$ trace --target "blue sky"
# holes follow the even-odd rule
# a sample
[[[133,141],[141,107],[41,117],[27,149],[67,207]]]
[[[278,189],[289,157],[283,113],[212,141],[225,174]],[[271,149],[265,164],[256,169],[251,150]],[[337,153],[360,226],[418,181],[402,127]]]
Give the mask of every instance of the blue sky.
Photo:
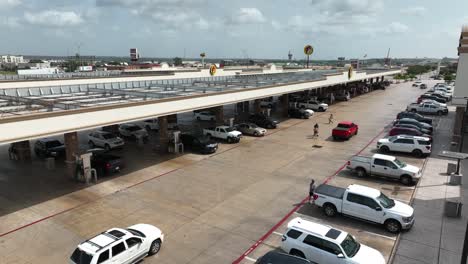
[[[468,0],[452,0],[443,2],[436,0],[240,0],[233,1],[219,0],[28,0],[0,0],[0,54],[69,55],[76,53],[79,45],[82,55],[128,56],[129,48],[137,47],[143,57],[168,57],[183,56],[185,51],[186,57],[197,57],[202,50],[211,58],[231,57],[244,58],[286,58],[289,49],[298,60],[304,57],[302,50],[305,44],[312,44],[315,49],[312,59],[335,59],[340,56],[348,57],[384,57],[389,47],[392,57],[456,57],[459,34],[462,25],[468,23]]]

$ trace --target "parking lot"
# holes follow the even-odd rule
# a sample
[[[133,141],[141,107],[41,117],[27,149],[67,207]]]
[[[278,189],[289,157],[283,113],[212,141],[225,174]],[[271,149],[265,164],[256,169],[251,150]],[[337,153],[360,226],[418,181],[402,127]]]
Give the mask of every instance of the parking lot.
[[[103,183],[87,188],[81,187],[70,195],[63,191],[39,201],[36,205],[11,213],[14,209],[6,210],[0,221],[0,263],[59,263],[65,261],[79,242],[111,227],[118,226],[124,227],[137,223],[151,223],[161,228],[166,235],[166,240],[161,251],[157,256],[146,259],[144,263],[231,263],[237,259],[237,263],[250,263],[269,250],[278,248],[288,220],[298,216],[331,225],[355,235],[360,242],[378,249],[388,260],[397,238],[380,227],[342,217],[326,218],[320,210],[310,204],[300,205],[308,193],[308,183],[312,177],[318,183],[327,182],[334,185],[345,187],[353,182],[380,189],[390,197],[406,202],[411,200],[414,187],[404,186],[397,182],[370,178],[361,179],[343,169],[347,160],[355,154],[372,155],[375,151],[375,141],[384,136],[396,114],[423,92],[407,83],[401,83],[382,90],[378,90],[331,106],[327,113],[317,113],[309,120],[290,119],[282,122],[277,130],[269,130],[266,136],[261,138],[243,137],[240,144],[221,144],[217,153],[209,155],[186,154],[180,157],[166,156],[155,164],[156,155],[150,156],[151,150],[141,150],[135,145],[131,147],[132,151],[126,152],[133,167],[122,177],[112,178]],[[359,124],[359,134],[348,141],[333,141],[329,132],[336,124],[328,124],[328,117],[331,112],[337,121],[349,120]],[[398,155],[403,161],[420,167],[424,166],[424,159],[403,155]],[[313,126],[316,122],[320,125],[319,139],[312,137]],[[70,185],[68,192],[76,188]],[[240,258],[245,253],[246,258]]]

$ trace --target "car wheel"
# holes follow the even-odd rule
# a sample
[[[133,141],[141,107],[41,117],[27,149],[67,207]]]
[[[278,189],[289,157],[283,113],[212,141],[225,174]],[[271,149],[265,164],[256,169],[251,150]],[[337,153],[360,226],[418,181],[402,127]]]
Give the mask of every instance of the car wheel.
[[[210,118],[210,121],[215,121],[215,119],[214,118]]]
[[[149,250],[148,255],[153,255],[157,254],[160,250],[162,245],[160,239],[158,239],[152,242]]]
[[[437,111],[437,115],[440,116],[442,115],[442,111]]]
[[[330,217],[334,217],[337,213],[337,210],[335,206],[331,204],[325,204],[323,208],[323,210],[326,216]]]
[[[273,105],[272,104],[268,104],[268,108],[273,108]]]
[[[196,119],[199,121],[202,119],[198,116]]]
[[[416,113],[417,112],[416,109],[411,109],[411,112]]]
[[[252,134],[257,137],[259,136],[259,132],[256,131]]]
[[[333,136],[333,140],[337,140],[339,138],[337,136]]]
[[[367,176],[367,172],[362,168],[359,168],[356,170],[357,176],[362,178],[366,176]]]
[[[228,143],[233,143],[233,139],[230,137],[228,137],[227,140]]]
[[[90,148],[94,148],[95,146],[94,142],[93,141],[89,141],[88,144]]]
[[[146,130],[151,131],[151,127],[148,125],[146,125]]]
[[[388,153],[390,151],[388,147],[386,146],[381,146],[380,149],[381,152],[384,153]]]
[[[401,175],[400,181],[403,185],[407,185],[408,186],[412,185],[412,178],[408,175],[403,175],[402,177]]]
[[[303,109],[306,107],[303,105],[301,105],[300,108]]]
[[[386,220],[384,224],[387,231],[388,231],[395,234],[400,232],[401,230],[401,224],[397,221],[393,219],[388,219],[390,220]]]
[[[304,253],[296,249],[292,249],[290,252],[290,255],[296,256],[301,258],[305,258],[305,257]]]
[[[110,151],[111,149],[110,145],[109,144],[105,144],[104,148],[105,148],[106,151]]]
[[[320,107],[317,109],[321,112],[324,112],[324,109],[321,107]]]
[[[355,135],[359,134],[358,133],[358,130],[356,130]]]
[[[422,150],[416,149],[412,151],[413,154],[418,157],[422,157],[423,156],[423,152],[421,151]]]

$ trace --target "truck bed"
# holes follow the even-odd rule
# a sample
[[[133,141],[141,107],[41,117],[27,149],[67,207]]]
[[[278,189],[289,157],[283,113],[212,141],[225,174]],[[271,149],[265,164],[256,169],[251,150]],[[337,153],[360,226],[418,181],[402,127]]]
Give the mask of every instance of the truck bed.
[[[353,156],[351,159],[352,162],[361,162],[370,164],[372,159],[371,157],[361,156]]]
[[[344,194],[346,190],[345,188],[342,188],[325,184],[321,184],[315,189],[314,193],[321,194],[335,198],[339,199],[343,199]]]

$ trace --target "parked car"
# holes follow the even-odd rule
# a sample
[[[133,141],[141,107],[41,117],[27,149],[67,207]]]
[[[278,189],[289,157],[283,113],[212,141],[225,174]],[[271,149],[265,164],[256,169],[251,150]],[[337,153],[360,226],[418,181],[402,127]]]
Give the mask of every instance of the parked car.
[[[87,264],[110,263],[137,263],[147,256],[154,255],[160,251],[164,239],[164,235],[159,228],[148,224],[136,224],[125,229],[119,228],[112,228],[98,235],[79,244],[70,257],[70,263],[75,264]]]
[[[276,251],[269,251],[264,255],[257,259],[258,260],[254,263],[257,264],[310,264],[312,263],[308,260],[296,256],[290,255]]]
[[[273,99],[273,97],[269,97],[271,98],[267,98],[260,100],[260,106],[264,108],[272,108],[276,107],[276,103]]]
[[[436,91],[429,94],[432,96],[434,96],[445,99],[447,102],[450,101],[452,96],[449,94],[441,90],[436,90]]]
[[[434,100],[430,99],[424,99],[420,102],[423,103],[429,103],[437,105],[443,108],[446,108],[447,106],[447,104],[438,102]]]
[[[430,125],[426,123],[420,122],[414,119],[410,118],[401,118],[403,119],[396,120],[394,123],[394,125],[399,124],[410,124],[418,126],[420,128],[429,130],[432,134],[433,129],[432,125]]]
[[[371,157],[359,156],[355,156],[350,159],[347,164],[348,169],[356,172],[359,177],[364,177],[368,175],[372,176],[387,177],[385,178],[398,179],[403,185],[410,185],[416,182],[420,179],[421,175],[421,171],[418,167],[404,163],[393,156],[384,155],[380,154],[375,154]]]
[[[196,112],[194,115],[195,119],[197,119],[199,121],[215,121],[216,117],[215,114],[209,111],[199,111],[201,112]]]
[[[420,85],[420,89],[427,89],[427,85],[423,83]]]
[[[420,87],[422,83],[421,81],[416,81],[415,84],[414,82],[412,86],[415,87]]]
[[[343,93],[335,95],[335,100],[340,101],[349,101],[351,98],[350,94],[348,93],[350,92],[347,92]]]
[[[136,124],[130,124],[121,124],[118,129],[121,136],[128,137],[136,139],[142,138],[144,139],[148,138],[148,133],[146,129]]]
[[[91,167],[96,169],[97,175],[99,177],[105,176],[114,173],[120,172],[124,167],[123,159],[119,156],[106,153],[106,150],[101,148],[93,148],[95,149],[90,149],[86,152],[92,153],[91,160]]]
[[[281,249],[287,253],[307,259],[314,263],[329,264],[384,264],[386,262],[382,254],[378,251],[356,241],[353,236],[344,231],[336,229],[330,226],[308,221],[298,217],[293,219],[288,223],[286,231],[282,237]]]
[[[214,153],[217,151],[218,147],[218,143],[214,141],[208,136],[203,135],[187,134],[180,134],[180,139],[184,146],[184,148],[191,149],[192,151],[196,151],[201,153],[204,154],[209,154]]]
[[[430,139],[432,143],[432,136],[425,134],[420,131],[416,129],[401,127],[394,127],[389,131],[388,136],[406,135],[417,136],[426,137]]]
[[[448,101],[444,98],[443,98],[427,94],[422,94],[424,95],[419,96],[417,100],[417,103],[419,103],[423,100],[425,99],[429,99],[434,100],[441,103],[445,103]]]
[[[153,119],[149,119],[138,122],[136,124],[147,129],[148,130],[159,130],[159,123],[157,118]],[[179,130],[178,124],[173,122],[167,124],[168,126],[167,130]]]
[[[338,123],[337,127],[335,127],[332,131],[332,136],[334,140],[341,139],[346,139],[346,140],[352,137],[353,136],[358,134],[358,125],[350,121],[343,121],[339,123]]]
[[[366,221],[383,225],[390,233],[398,233],[403,229],[410,229],[414,223],[414,209],[410,206],[406,204],[389,198],[379,190],[372,188],[355,184],[350,185],[346,188],[337,187],[325,184],[317,186],[314,192],[313,197],[315,205],[322,208],[325,214],[330,217],[334,217],[339,213]]]
[[[311,115],[309,111],[305,111],[310,109],[303,109],[293,108],[289,108],[288,111],[288,116],[293,118],[308,119],[312,116],[313,112],[311,109],[310,111],[312,111],[312,113]]]
[[[304,108],[311,109],[315,111],[323,112],[327,110],[329,105],[315,100],[300,100],[302,101],[294,102],[290,103],[290,107],[297,108]]]
[[[100,147],[104,148],[107,152],[108,151],[112,149],[119,148],[123,147],[125,143],[124,142],[121,138],[117,136],[112,133],[103,131],[94,131],[89,134],[88,135],[88,143],[91,148]]]
[[[279,121],[277,120],[262,114],[253,114],[249,117],[248,121],[257,125],[261,127],[269,129],[273,129],[276,128],[279,123]]]
[[[229,143],[237,143],[239,142],[242,135],[242,133],[238,131],[231,127],[225,126],[217,126],[219,127],[215,127],[203,129],[203,134],[208,136],[211,137],[225,140]]]
[[[259,137],[260,136],[264,136],[267,131],[266,129],[260,127],[255,124],[251,123],[242,123],[235,126],[236,130],[240,131],[242,134],[255,136]]]
[[[431,142],[429,138],[403,135],[393,136],[385,138],[378,140],[377,144],[377,148],[383,153],[387,153],[391,151],[398,152],[411,153],[419,157],[426,156],[431,154]]]
[[[432,125],[432,120],[431,118],[427,118],[417,113],[408,111],[404,111],[397,114],[396,119],[411,118],[416,120],[420,122],[426,123],[430,125]]]
[[[52,157],[56,158],[61,157],[65,157],[65,145],[61,142],[58,140],[50,138],[44,138],[36,141],[34,145],[34,151],[37,157],[43,158]]]
[[[409,105],[408,105],[406,110],[411,112],[429,114],[443,115],[448,114],[448,110],[447,106],[442,106],[439,104],[437,104],[426,102],[422,103],[413,103]]]
[[[409,128],[415,129],[419,131],[424,134],[428,134],[429,135],[433,133],[430,130],[423,128],[417,126],[413,124],[400,123],[396,123],[392,126],[394,127],[398,127]]]

